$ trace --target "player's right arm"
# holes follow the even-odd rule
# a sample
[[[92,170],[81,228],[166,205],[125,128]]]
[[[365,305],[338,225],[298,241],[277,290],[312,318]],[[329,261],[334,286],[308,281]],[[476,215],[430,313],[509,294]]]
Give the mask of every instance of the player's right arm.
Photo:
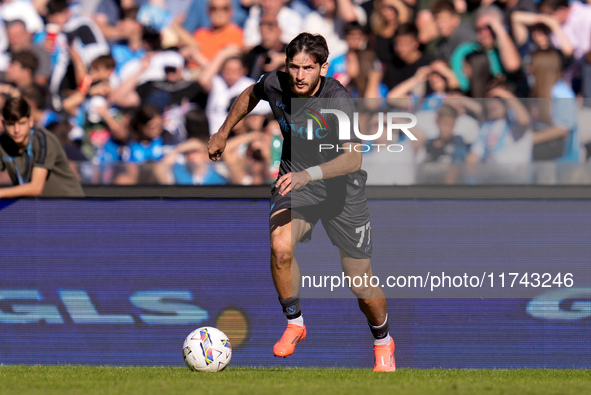
[[[243,91],[234,102],[224,122],[217,133],[213,134],[210,138],[208,145],[208,150],[209,156],[212,161],[216,161],[220,159],[223,152],[224,152],[228,136],[231,131],[238,123],[242,119],[251,112],[260,100],[254,95],[254,83]]]

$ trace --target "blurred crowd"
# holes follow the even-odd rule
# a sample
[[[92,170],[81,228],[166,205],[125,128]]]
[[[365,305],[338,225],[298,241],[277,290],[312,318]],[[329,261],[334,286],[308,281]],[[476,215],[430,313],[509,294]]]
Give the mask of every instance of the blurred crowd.
[[[536,161],[587,162],[590,124],[584,122],[591,99],[591,4],[576,0],[165,0],[5,0],[0,3],[0,102],[9,96],[21,95],[30,103],[35,123],[57,134],[71,162],[92,164],[77,168],[84,183],[103,184],[248,185],[267,184],[276,177],[282,145],[280,129],[266,102],[261,102],[233,131],[221,163],[209,162],[206,145],[210,135],[218,130],[235,98],[264,73],[285,68],[284,46],[301,31],[323,34],[330,50],[328,75],[339,80],[357,99],[366,99],[373,111],[405,110],[417,115],[418,142],[398,135],[404,154],[386,157],[374,149],[366,150],[364,163],[381,169],[373,183],[404,184],[414,183],[417,166],[428,163],[474,166],[484,163],[527,164]],[[376,130],[381,119],[367,116],[367,130]],[[452,183],[455,176],[448,168],[446,175]],[[383,163],[392,165],[392,172],[383,170]]]

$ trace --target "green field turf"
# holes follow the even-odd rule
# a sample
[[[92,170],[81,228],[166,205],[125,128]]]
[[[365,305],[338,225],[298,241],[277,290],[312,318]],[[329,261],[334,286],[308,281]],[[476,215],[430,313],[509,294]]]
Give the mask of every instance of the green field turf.
[[[535,369],[498,370],[399,369],[396,373],[375,373],[368,369],[316,368],[245,368],[231,367],[220,373],[197,373],[184,368],[152,367],[37,366],[0,366],[0,394],[123,394],[127,395],[142,394],[278,394],[508,394],[591,394],[591,370],[557,370]]]

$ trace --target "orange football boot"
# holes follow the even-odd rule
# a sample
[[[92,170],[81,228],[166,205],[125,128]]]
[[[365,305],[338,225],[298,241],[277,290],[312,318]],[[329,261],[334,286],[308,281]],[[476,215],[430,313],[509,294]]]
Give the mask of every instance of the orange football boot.
[[[307,332],[305,326],[301,326],[293,324],[288,324],[286,329],[280,340],[274,345],[273,350],[274,355],[278,357],[286,357],[291,355],[295,350],[296,344],[305,339]]]
[[[374,350],[375,360],[374,371],[379,372],[393,372],[396,370],[395,357],[394,359],[395,344],[392,338],[389,344],[385,345],[374,345]]]

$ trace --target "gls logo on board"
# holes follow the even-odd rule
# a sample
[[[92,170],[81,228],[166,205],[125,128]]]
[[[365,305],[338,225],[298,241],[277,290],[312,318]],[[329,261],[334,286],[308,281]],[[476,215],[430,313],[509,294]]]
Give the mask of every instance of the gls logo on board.
[[[571,321],[591,318],[591,288],[579,287],[571,287],[573,288],[550,290],[534,298],[527,304],[526,311],[529,315],[535,318],[554,320],[560,320]]]
[[[205,309],[187,302],[193,301],[192,293],[188,291],[138,291],[129,296],[129,301],[133,307],[145,312],[137,315],[140,321],[149,325],[178,325],[199,324],[209,319],[209,314]],[[60,311],[60,305],[48,304],[39,290],[16,289],[12,290],[0,289],[0,324],[34,324],[44,322],[48,324],[65,324],[65,318]],[[58,290],[60,302],[74,324],[135,324],[136,320],[132,314],[100,314],[87,292],[83,290]]]
[[[343,141],[347,141],[351,140],[351,121],[346,113],[340,110],[334,109],[320,109],[317,111],[309,108],[305,108],[306,114],[312,118],[307,120],[307,132],[306,136],[308,140],[325,137],[328,133],[322,133],[323,130],[327,132],[328,128],[327,122],[321,114],[333,114],[337,117],[339,130],[338,135],[339,140]],[[410,140],[417,141],[417,138],[409,129],[417,125],[417,119],[415,115],[409,113],[393,112],[386,112],[386,137],[388,141],[393,141],[393,130],[401,130]],[[353,112],[353,132],[358,139],[365,141],[374,141],[380,138],[384,132],[384,112],[378,112],[378,130],[373,134],[361,134],[359,124],[359,116],[358,112]],[[403,146],[399,144],[386,144],[382,143],[374,144],[368,144],[364,143],[355,145],[352,149],[357,152],[362,152],[386,150],[390,152],[402,152]],[[319,152],[327,150],[346,151],[351,151],[351,147],[342,147],[331,144],[321,144],[319,146]],[[397,122],[402,119],[409,120],[411,122],[401,123]],[[314,130],[314,120],[318,126]],[[396,124],[393,120],[397,120]]]

